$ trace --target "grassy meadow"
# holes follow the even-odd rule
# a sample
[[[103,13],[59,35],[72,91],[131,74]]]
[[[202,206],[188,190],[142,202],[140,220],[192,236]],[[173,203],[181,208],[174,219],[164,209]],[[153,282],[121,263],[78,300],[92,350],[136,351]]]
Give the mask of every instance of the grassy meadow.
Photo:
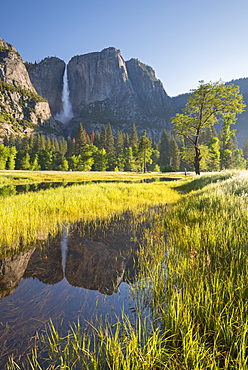
[[[75,185],[67,188],[59,187],[61,188],[43,190],[35,193],[33,192],[5,197],[0,199],[1,204],[0,211],[0,255],[5,256],[10,251],[26,247],[37,242],[37,240],[46,240],[49,236],[53,236],[65,225],[80,221],[98,220],[110,218],[114,215],[129,210],[139,212],[144,209],[155,204],[178,201],[179,197],[177,192],[163,183],[157,182],[152,185],[148,183],[105,183],[80,185],[76,182],[86,180],[87,174],[81,173],[70,173],[67,180],[75,181]],[[11,184],[15,175],[14,181],[18,182],[30,179],[42,181],[46,178],[46,181],[57,181],[63,174],[56,172],[48,175],[42,172],[38,172],[33,174],[27,171],[14,173],[15,174],[1,171],[0,182],[2,177],[2,182]],[[105,179],[117,180],[124,179],[131,179],[132,175],[128,175],[127,178],[120,174],[115,175],[114,173],[108,174],[96,173],[98,174],[88,174],[88,180]],[[134,180],[141,180],[145,176],[133,174]]]
[[[147,217],[150,225],[140,243],[137,282],[133,288],[133,295],[137,303],[137,315],[135,323],[125,316],[117,318],[114,327],[105,322],[98,326],[90,325],[88,331],[81,330],[79,323],[72,326],[66,337],[61,338],[52,323],[40,340],[47,349],[48,364],[43,366],[36,347],[29,358],[29,364],[19,366],[11,359],[7,369],[29,368],[36,369],[96,369],[123,370],[168,369],[172,370],[239,369],[248,369],[248,176],[247,172],[230,171],[198,176],[187,177],[177,182],[141,184],[102,184],[43,191],[32,195],[26,194],[3,199],[0,220],[10,214],[9,232],[16,236],[0,242],[3,250],[15,240],[31,241],[33,235],[41,230],[45,233],[53,232],[54,224],[59,225],[80,219],[108,217],[112,214],[128,209],[141,213],[151,207]],[[24,217],[28,226],[18,235],[20,225],[15,225],[22,204]],[[142,317],[143,305],[148,305],[153,312],[149,322]],[[166,202],[172,206],[165,207]],[[42,229],[43,222],[47,226]]]

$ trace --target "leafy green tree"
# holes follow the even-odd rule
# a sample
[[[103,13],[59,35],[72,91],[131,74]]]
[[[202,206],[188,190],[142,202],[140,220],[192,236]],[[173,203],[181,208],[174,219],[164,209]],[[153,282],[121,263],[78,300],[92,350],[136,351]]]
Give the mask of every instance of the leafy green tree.
[[[15,146],[13,146],[8,148],[8,152],[7,169],[10,170],[14,170],[15,168],[15,162],[17,151]]]
[[[160,153],[158,150],[154,149],[153,150],[151,156],[152,163],[149,166],[149,171],[158,172],[160,171],[160,166],[158,165],[159,161]]]
[[[0,144],[0,170],[4,170],[6,169],[6,165],[8,157],[8,146],[7,148],[4,144]]]
[[[21,163],[20,161],[21,167],[21,169],[25,170],[29,170],[31,166],[30,161],[30,156],[28,152],[26,152],[22,158]]]
[[[68,160],[64,159],[63,159],[62,163],[59,167],[59,170],[62,171],[68,171],[69,169],[69,165]]]
[[[79,156],[73,155],[68,158],[69,169],[73,171],[76,171],[78,167]]]
[[[211,171],[218,171],[220,168],[220,142],[218,138],[219,137],[212,137],[208,145],[209,153],[208,166],[208,170]]]
[[[182,136],[187,140],[188,140],[194,149],[195,154],[194,159],[194,166],[196,174],[200,174],[200,169],[201,153],[199,139],[201,134],[208,128],[219,122],[226,117],[235,115],[243,112],[245,106],[242,95],[239,92],[239,87],[232,84],[226,85],[222,82],[210,83],[204,83],[202,80],[199,87],[193,91],[189,98],[185,108],[183,109],[183,113],[177,114],[172,118],[172,122],[174,125],[174,129],[177,134]]]
[[[78,170],[83,171],[89,171],[91,170],[94,163],[94,155],[98,150],[99,149],[95,146],[91,144],[86,144],[81,155],[81,159],[79,161],[78,166]]]
[[[95,171],[106,171],[108,164],[108,159],[107,154],[105,149],[104,148],[102,149],[98,149],[93,155],[94,161],[94,165],[93,167]]]
[[[33,156],[33,160],[32,158],[31,163],[30,170],[35,171],[36,171],[40,170],[40,166],[38,160],[38,154],[36,154]]]

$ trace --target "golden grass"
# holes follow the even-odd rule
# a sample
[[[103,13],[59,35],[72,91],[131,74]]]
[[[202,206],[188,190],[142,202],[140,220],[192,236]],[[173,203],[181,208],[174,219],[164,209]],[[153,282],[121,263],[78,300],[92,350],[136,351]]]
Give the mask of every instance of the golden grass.
[[[115,180],[123,181],[134,180],[141,180],[145,178],[175,177],[180,177],[185,175],[182,173],[148,173],[124,172],[81,172],[77,171],[73,172],[53,171],[28,171],[18,170],[12,171],[8,170],[0,170],[0,185],[22,184],[36,182],[57,182],[64,181],[66,182],[71,181],[80,182],[78,181]]]
[[[134,183],[129,184],[123,183],[104,183],[98,184],[76,185],[66,188],[49,189],[35,193],[29,193],[16,195],[1,199],[0,216],[0,247],[3,254],[12,249],[18,249],[22,246],[26,246],[34,242],[38,239],[45,239],[50,235],[54,235],[63,225],[80,221],[85,221],[110,218],[115,214],[123,212],[130,209],[138,212],[150,206],[157,204],[169,203],[177,201],[180,197],[176,191],[171,188],[171,181],[170,184],[159,183],[144,183],[140,184]]]

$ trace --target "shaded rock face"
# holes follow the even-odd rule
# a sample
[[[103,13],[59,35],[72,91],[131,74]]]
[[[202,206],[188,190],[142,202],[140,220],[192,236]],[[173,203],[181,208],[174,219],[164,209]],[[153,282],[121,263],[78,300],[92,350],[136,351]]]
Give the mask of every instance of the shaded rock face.
[[[155,76],[154,70],[135,59],[125,62],[122,57],[120,51],[114,48],[109,48],[99,52],[91,53],[84,55],[73,57],[68,65],[68,76],[71,102],[73,107],[74,119],[70,124],[82,120],[85,126],[91,123],[111,123],[114,128],[129,129],[133,121],[137,126],[141,130],[147,129],[150,134],[154,134],[159,131],[170,125],[170,118],[174,112],[171,100],[167,95],[162,84]]]
[[[36,94],[36,92],[30,80],[29,75],[27,71],[24,63],[22,59],[19,55],[14,47],[0,38],[0,80],[13,86],[17,88],[18,87],[28,90]]]
[[[17,124],[19,128],[19,133],[32,133],[34,130],[33,125],[49,126],[58,131],[59,128],[51,113],[48,102],[45,99],[38,95],[30,80],[28,72],[22,59],[13,46],[0,39],[0,132],[3,134],[8,134],[15,131],[14,124]]]
[[[63,78],[65,67],[65,62],[55,57],[46,58],[39,63],[38,64],[26,63],[26,67],[29,74],[30,79],[36,90],[38,94],[48,100],[51,111],[54,116],[62,110],[62,100],[61,100],[63,85]]]
[[[13,292],[18,285],[22,279],[26,269],[29,261],[35,249],[33,249],[26,252],[8,257],[4,259],[0,260],[0,299],[4,298]]]

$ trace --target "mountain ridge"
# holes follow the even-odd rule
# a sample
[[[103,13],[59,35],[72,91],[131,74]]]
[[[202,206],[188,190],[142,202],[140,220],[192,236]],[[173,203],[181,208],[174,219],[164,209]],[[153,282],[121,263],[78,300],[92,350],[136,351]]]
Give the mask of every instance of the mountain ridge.
[[[44,131],[48,134],[74,136],[81,122],[88,132],[94,130],[98,131],[102,124],[111,124],[114,134],[119,130],[129,132],[133,122],[141,135],[145,129],[150,137],[158,140],[163,130],[171,131],[172,127],[170,119],[177,113],[181,112],[187,101],[189,92],[172,97],[168,95],[162,83],[156,76],[154,69],[135,58],[125,61],[122,56],[120,50],[114,47],[105,48],[102,51],[73,56],[67,64],[61,59],[56,57],[47,57],[38,63],[25,63],[14,47],[0,38],[0,82],[1,86],[0,107],[0,135],[8,134],[12,131],[22,134],[30,134]],[[64,125],[56,119],[63,109],[62,96],[65,68],[67,68],[69,93],[73,114],[73,118]],[[238,141],[242,144],[248,134],[247,125],[248,114],[247,110],[239,116],[236,125]],[[248,106],[248,78],[242,78],[228,82],[239,86],[244,97],[244,100]],[[34,98],[26,97],[31,94]]]

